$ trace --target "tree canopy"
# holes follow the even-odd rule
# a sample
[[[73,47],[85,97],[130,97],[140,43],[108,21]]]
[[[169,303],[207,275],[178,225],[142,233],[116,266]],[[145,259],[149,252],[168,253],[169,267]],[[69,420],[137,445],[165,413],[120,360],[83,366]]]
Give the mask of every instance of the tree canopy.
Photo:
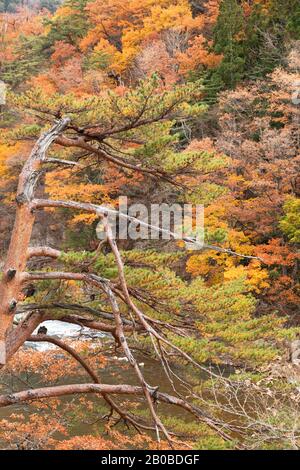
[[[1,383],[0,408],[36,398],[30,420],[12,413],[1,421],[0,447],[81,449],[148,448],[294,448],[298,411],[293,399],[298,380],[300,207],[299,152],[299,57],[300,9],[298,0],[271,0],[265,1],[209,0],[197,3],[186,0],[135,1],[107,0],[66,0],[62,2],[0,2],[0,77],[8,87],[7,100],[1,107],[0,174],[1,254],[3,273],[0,285],[0,343]],[[204,246],[199,247],[191,234],[178,241],[170,229],[168,241],[160,234],[153,240],[140,239],[139,210],[128,222],[138,227],[136,239],[113,239],[107,210],[117,213],[121,195],[131,204],[204,205]],[[105,339],[70,342],[34,330],[49,319],[101,331]],[[56,361],[55,348],[44,354],[21,347],[26,342],[49,342],[63,351]],[[108,406],[100,426],[91,425],[88,434],[77,433],[80,419],[97,423]],[[4,380],[9,373],[21,377],[19,385],[10,389]],[[68,401],[64,413],[61,409],[61,396],[78,394],[79,402]],[[151,378],[144,361],[151,361],[160,372]],[[33,388],[21,378],[39,375]],[[163,407],[172,405],[182,409],[169,415]],[[97,226],[105,235],[103,242],[97,238]],[[194,416],[195,422],[181,415],[183,410]]]

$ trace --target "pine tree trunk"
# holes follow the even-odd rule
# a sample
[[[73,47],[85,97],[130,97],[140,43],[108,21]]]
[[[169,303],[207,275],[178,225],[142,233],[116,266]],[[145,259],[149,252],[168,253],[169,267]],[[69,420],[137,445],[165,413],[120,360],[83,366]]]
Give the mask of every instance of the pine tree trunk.
[[[6,362],[6,340],[8,331],[12,326],[17,304],[20,299],[20,295],[22,291],[23,276],[26,266],[30,241],[35,220],[35,215],[31,205],[34,195],[34,190],[40,176],[42,163],[45,159],[48,148],[66,126],[70,120],[64,118],[56,124],[47,132],[40,137],[32,151],[20,175],[16,199],[17,206],[15,220],[10,243],[0,285],[0,364],[4,365]]]

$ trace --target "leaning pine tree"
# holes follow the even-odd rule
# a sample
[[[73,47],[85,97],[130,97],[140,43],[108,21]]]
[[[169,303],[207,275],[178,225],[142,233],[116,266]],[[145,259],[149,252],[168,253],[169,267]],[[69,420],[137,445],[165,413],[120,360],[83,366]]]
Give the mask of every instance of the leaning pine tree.
[[[176,267],[186,261],[187,252],[174,241],[172,251],[160,251],[158,241],[154,249],[142,251],[135,248],[127,251],[119,249],[110,225],[109,216],[114,210],[99,202],[96,195],[99,185],[90,182],[91,168],[100,173],[104,182],[106,172],[125,180],[124,185],[135,184],[132,175],[157,191],[164,192],[182,202],[196,197],[195,178],[200,181],[203,174],[214,175],[228,164],[226,159],[203,151],[185,151],[183,132],[192,118],[199,118],[203,110],[202,106],[188,103],[196,101],[198,84],[162,91],[156,77],[133,90],[120,96],[110,93],[102,97],[76,98],[72,95],[48,97],[37,91],[11,98],[11,105],[22,111],[26,124],[11,133],[10,139],[34,138],[42,131],[20,175],[16,198],[16,216],[0,287],[0,362],[3,367],[26,341],[48,341],[63,349],[79,362],[92,379],[86,383],[46,387],[0,396],[0,407],[31,400],[81,393],[94,393],[100,395],[112,411],[139,432],[154,431],[158,439],[164,438],[172,448],[176,445],[175,434],[166,427],[157,410],[157,403],[161,402],[182,408],[227,441],[233,441],[240,429],[207,410],[193,385],[185,381],[172,366],[174,361],[205,372],[213,380],[218,380],[218,374],[202,364],[206,362],[240,361],[254,337],[263,341],[265,345],[256,355],[249,351],[254,363],[277,356],[277,350],[269,341],[281,328],[283,321],[271,315],[260,319],[252,320],[255,302],[247,293],[242,279],[209,288],[201,277],[191,281],[176,273]],[[42,321],[58,318],[62,321],[79,324],[111,334],[117,348],[121,348],[137,378],[138,385],[101,383],[97,374],[77,352],[60,340],[44,335],[32,335]],[[94,251],[66,250],[45,246],[30,246],[33,228],[38,212],[49,208],[53,210],[77,212],[83,220],[92,215],[94,221],[102,220],[105,239]],[[159,361],[174,391],[173,395],[160,392],[158,383],[147,383],[130,344],[138,341],[140,349],[151,350]],[[37,293],[34,303],[22,302],[22,293],[27,286],[36,283],[43,289],[49,289],[52,283],[77,282],[80,290],[79,300],[70,301],[63,293],[42,304]],[[123,409],[115,398],[122,395],[143,396],[149,411],[148,422]],[[50,183],[53,172],[59,180],[68,177],[61,185],[46,188],[47,192],[61,197],[37,198],[36,189],[42,177]],[[229,249],[207,244],[200,249],[215,250],[223,255],[252,260],[252,256],[240,255]],[[69,199],[67,195],[75,193],[80,180],[85,183],[86,193],[91,200]],[[34,258],[48,259],[44,269],[30,271]],[[14,327],[15,313],[27,311],[26,317]],[[102,183],[104,199],[111,198],[109,184]],[[185,237],[186,242],[197,244],[194,238]],[[129,222],[138,225],[140,221],[131,217]]]

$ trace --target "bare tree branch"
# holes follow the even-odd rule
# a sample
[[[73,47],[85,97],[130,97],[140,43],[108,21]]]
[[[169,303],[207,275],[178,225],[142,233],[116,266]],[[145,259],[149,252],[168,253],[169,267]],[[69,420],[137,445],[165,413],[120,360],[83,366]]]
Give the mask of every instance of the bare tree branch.
[[[71,304],[59,303],[52,303],[50,304],[28,304],[20,305],[17,310],[17,313],[22,313],[30,311],[41,310],[39,311],[45,310],[58,309],[85,312],[89,313],[93,315],[110,321],[114,321],[114,314],[94,308],[87,305],[83,305],[70,303]],[[133,322],[124,318],[123,321],[124,325],[133,326]],[[138,328],[140,326],[134,325]]]
[[[130,364],[134,369],[139,380],[141,384],[152,416],[157,430],[157,436],[159,441],[159,428],[165,436],[172,448],[172,441],[170,436],[168,432],[158,416],[155,410],[153,403],[152,397],[149,391],[151,389],[145,380],[143,375],[137,362],[132,354],[127,342],[126,337],[124,333],[124,329],[122,320],[117,301],[112,291],[106,282],[103,286],[104,293],[106,293],[110,303],[115,316],[116,332],[117,337],[122,348]]]
[[[27,251],[27,259],[29,259],[33,257],[44,257],[57,258],[61,255],[61,251],[45,246],[37,246],[35,247],[29,247]]]
[[[69,160],[60,159],[52,158],[48,158],[44,160],[44,164],[45,163],[67,166],[74,166],[81,167],[82,165],[75,161]]]
[[[169,175],[165,172],[159,169],[153,169],[144,167],[138,163],[133,164],[119,157],[114,156],[105,151],[104,148],[98,149],[88,143],[84,137],[70,138],[64,136],[60,136],[60,137],[56,139],[56,143],[65,147],[75,147],[80,148],[94,154],[107,161],[119,167],[125,168],[140,173],[149,175],[149,176],[167,181],[171,184],[176,185],[176,181]]]
[[[0,408],[29,401],[65,396],[76,394],[94,394],[131,395],[143,395],[144,391],[142,387],[124,384],[113,385],[107,384],[73,384],[39,388],[4,395],[0,395]],[[225,439],[231,441],[232,437],[222,430],[223,423],[219,420],[211,417],[194,405],[188,404],[181,399],[165,393],[159,392],[155,389],[150,391],[151,396],[157,400],[167,404],[177,406],[187,411],[212,428]]]
[[[64,208],[68,208],[97,214],[101,217],[110,215],[116,217],[120,217],[137,225],[157,232],[161,234],[164,234],[175,240],[178,239],[178,234],[163,228],[149,224],[136,218],[109,208],[104,206],[100,206],[89,203],[82,203],[74,201],[51,200],[41,199],[34,199],[32,207],[36,209],[39,209],[47,207]],[[182,237],[183,241],[194,245],[200,250],[207,249],[247,259],[255,259],[264,262],[260,257],[245,255],[232,251],[232,250],[213,245],[200,243],[195,238],[187,237]]]
[[[27,338],[27,341],[36,342],[47,342],[52,344],[62,349],[72,356],[85,370],[95,383],[99,383],[99,379],[95,373],[85,360],[71,347],[62,341],[57,338],[52,337],[45,334],[40,334],[36,335],[32,335]]]

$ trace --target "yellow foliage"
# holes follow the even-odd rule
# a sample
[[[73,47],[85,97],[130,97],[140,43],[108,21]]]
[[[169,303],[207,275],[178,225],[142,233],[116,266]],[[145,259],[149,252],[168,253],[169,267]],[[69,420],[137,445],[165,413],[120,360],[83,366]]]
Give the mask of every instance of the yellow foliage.
[[[237,280],[243,277],[245,278],[245,285],[250,291],[258,294],[263,290],[271,286],[267,281],[268,279],[268,274],[267,270],[263,269],[258,261],[252,261],[250,265],[246,267],[241,265],[231,267],[224,272],[224,281],[228,282],[232,281]]]
[[[15,164],[19,164],[22,157],[22,159],[26,156],[29,151],[28,144],[23,144],[19,142],[13,145],[0,144],[0,187],[3,187],[9,184],[15,180],[17,175],[12,171],[10,171],[14,163]],[[6,193],[6,201],[9,202],[14,199],[14,195],[10,193]]]
[[[47,174],[45,179],[47,191],[51,197],[59,199],[70,199],[83,202],[88,202],[99,201],[104,194],[104,186],[99,184],[83,183],[77,183],[72,174],[72,170],[67,169],[65,170],[55,171]]]
[[[0,148],[0,177],[2,177],[5,175],[6,171],[6,167],[7,159],[10,149],[9,147],[5,145],[1,145]]]
[[[260,293],[262,290],[270,287],[270,283],[268,281],[269,277],[268,272],[267,270],[262,268],[259,262],[260,261],[253,261],[249,266],[247,270],[247,283],[250,288],[250,290],[256,293]]]
[[[78,11],[68,6],[60,6],[62,7],[58,8],[55,14],[52,18],[53,22],[54,21],[60,18],[64,18],[69,16],[78,14]]]
[[[87,224],[90,225],[96,220],[97,220],[97,216],[93,214],[78,214],[72,218],[71,224],[75,225],[81,223]]]
[[[97,28],[90,30],[84,38],[80,41],[79,45],[80,49],[84,52],[85,51],[91,46],[95,44],[96,44],[99,39],[99,34],[98,28]]]
[[[178,27],[182,29],[196,25],[200,21],[198,20],[194,21],[188,1],[185,0],[180,2],[176,5],[171,5],[167,8],[164,8],[160,5],[155,5],[151,10],[151,16],[144,18],[144,27],[148,34],[154,31],[157,32],[171,28],[175,28]]]
[[[33,87],[42,89],[44,93],[50,97],[50,96],[58,91],[57,87],[55,85],[52,80],[51,80],[47,74],[41,74],[39,75],[31,78],[30,83],[31,86]]]

